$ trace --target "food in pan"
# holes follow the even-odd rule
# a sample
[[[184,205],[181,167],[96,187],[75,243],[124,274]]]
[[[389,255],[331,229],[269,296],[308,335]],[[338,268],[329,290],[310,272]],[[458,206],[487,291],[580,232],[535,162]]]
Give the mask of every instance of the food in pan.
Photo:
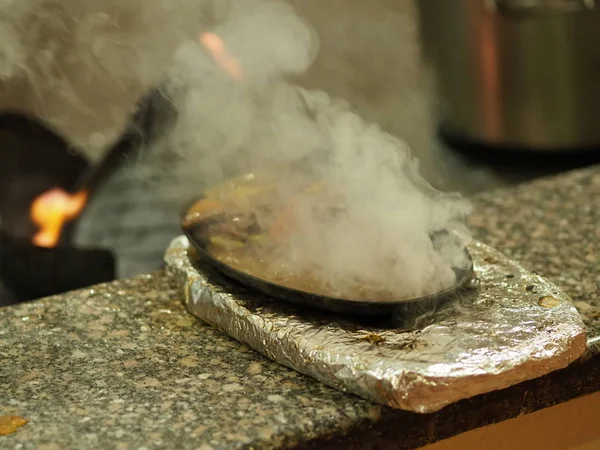
[[[319,217],[320,224],[345,213],[342,196],[323,183],[289,183],[295,187],[282,188],[282,184],[269,177],[253,174],[223,182],[205,191],[201,199],[189,208],[183,219],[183,228],[194,229],[194,234],[213,258],[238,271],[277,285],[322,296],[361,301],[400,301],[397,293],[359,278],[344,281],[343,285],[330,283],[322,271],[304,266],[299,270],[297,265],[290,264],[291,241],[297,238],[302,230],[298,230],[302,217],[310,208],[311,217]]]

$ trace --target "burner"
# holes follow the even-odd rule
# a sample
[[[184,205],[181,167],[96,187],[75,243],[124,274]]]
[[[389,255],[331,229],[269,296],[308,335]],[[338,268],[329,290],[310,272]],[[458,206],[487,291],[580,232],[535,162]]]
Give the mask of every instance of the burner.
[[[68,190],[74,186],[78,179],[89,167],[87,161],[67,145],[64,140],[42,125],[26,117],[10,114],[0,116],[0,183],[1,196],[0,194],[0,225],[4,234],[30,239],[37,229],[30,219],[30,207],[35,198],[49,189],[56,187]]]
[[[72,243],[74,221],[65,226],[56,247],[47,248],[34,245],[31,240],[38,229],[29,216],[32,202],[43,193],[57,187],[68,194],[84,190],[91,196],[97,185],[121,162],[124,155],[135,148],[136,141],[128,134],[111,150],[100,164],[92,168],[82,157],[61,138],[43,125],[25,117],[13,114],[0,115],[0,188],[2,192],[0,199],[0,284],[10,292],[0,292],[0,305],[20,302],[84,287],[89,285],[113,280],[115,272],[115,257],[109,249],[76,248]]]

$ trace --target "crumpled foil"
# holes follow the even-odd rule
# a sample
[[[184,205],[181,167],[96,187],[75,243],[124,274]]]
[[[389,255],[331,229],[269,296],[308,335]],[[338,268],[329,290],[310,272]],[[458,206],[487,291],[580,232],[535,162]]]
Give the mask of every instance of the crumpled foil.
[[[421,413],[434,412],[453,402],[522,382],[567,366],[584,352],[586,345],[585,331],[581,318],[568,297],[553,284],[478,241],[468,247],[474,261],[475,276],[469,286],[449,304],[437,311],[420,316],[412,326],[400,329],[362,324],[343,316],[295,307],[250,291],[209,268],[198,263],[186,237],[179,237],[172,242],[164,257],[169,271],[179,281],[188,311],[277,362],[310,376],[330,386],[388,406]]]

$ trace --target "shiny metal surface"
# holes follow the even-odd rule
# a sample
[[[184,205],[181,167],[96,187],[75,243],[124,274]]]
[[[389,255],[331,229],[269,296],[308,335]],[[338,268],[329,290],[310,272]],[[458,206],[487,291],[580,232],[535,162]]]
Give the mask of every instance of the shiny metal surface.
[[[451,134],[485,144],[522,147],[532,150],[557,151],[580,147],[600,146],[600,69],[600,7],[597,0],[418,0],[424,55],[434,70],[440,102],[440,118],[443,128]]]
[[[189,312],[274,360],[331,386],[392,407],[423,413],[436,411],[453,402],[522,382],[564,367],[581,355],[587,345],[582,320],[567,296],[554,285],[483,244],[473,243],[470,248],[478,278],[464,296],[457,298],[452,306],[420,317],[410,330],[361,325],[342,316],[301,309],[260,296],[233,283],[208,267],[196,267],[193,248],[184,236],[173,241],[165,256],[168,270],[180,287],[184,301]]]

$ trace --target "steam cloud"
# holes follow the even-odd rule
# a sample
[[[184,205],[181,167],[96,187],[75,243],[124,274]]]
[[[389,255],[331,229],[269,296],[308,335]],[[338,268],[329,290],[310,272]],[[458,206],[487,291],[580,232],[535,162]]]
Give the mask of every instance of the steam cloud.
[[[332,99],[325,92],[302,89],[289,80],[307,71],[318,51],[318,40],[313,30],[297,16],[289,5],[272,0],[132,1],[30,0],[24,3],[8,2],[0,8],[0,15],[13,14],[0,22],[0,62],[0,79],[29,87],[34,111],[67,133],[74,122],[94,124],[98,148],[115,137],[105,130],[127,117],[140,94],[163,82],[163,92],[177,110],[177,120],[150,157],[158,168],[178,174],[193,172],[197,181],[197,191],[228,176],[260,170],[284,175],[289,182],[323,180],[343,193],[344,215],[324,218],[311,213],[313,205],[308,204],[282,260],[299,272],[309,268],[336,290],[345,291],[349,282],[359,279],[403,297],[426,294],[454,283],[452,267],[466,264],[461,246],[451,242],[435,251],[429,235],[438,230],[455,230],[468,240],[465,218],[470,205],[458,196],[435,191],[418,174],[418,167],[405,142],[362,120],[344,101]],[[221,70],[198,42],[198,32],[208,30],[221,37],[242,68],[244,79],[238,83]],[[15,26],[28,20],[45,24],[32,32]],[[89,136],[74,140],[81,147],[91,145]]]
[[[2,109],[20,112],[40,118],[62,134],[91,160],[99,160],[104,150],[123,132],[140,98],[161,83],[175,51],[183,42],[192,40],[203,22],[203,0],[101,0],[7,0],[0,3],[0,105]]]
[[[181,49],[169,80],[174,80],[170,94],[179,112],[179,118],[171,137],[171,146],[181,152],[184,165],[198,163],[194,170],[200,179],[211,182],[224,177],[257,170],[280,174],[288,182],[324,180],[334,189],[343,192],[342,215],[324,217],[313,213],[316,204],[305,205],[289,246],[274,265],[285,264],[294,271],[314,273],[335,292],[347,293],[356,280],[395,294],[396,298],[424,295],[451,286],[456,279],[452,268],[467,265],[462,246],[452,241],[435,250],[430,235],[438,230],[455,230],[464,237],[469,235],[464,224],[470,206],[458,196],[436,192],[418,174],[418,168],[406,143],[384,132],[376,125],[365,123],[345,102],[332,99],[325,92],[304,90],[287,81],[286,77],[304,72],[314,59],[317,46],[315,34],[287,5],[269,1],[231,2],[211,29],[222,38],[230,52],[238,57],[245,75],[245,81],[239,84],[217,67],[203,50],[194,44]]]

